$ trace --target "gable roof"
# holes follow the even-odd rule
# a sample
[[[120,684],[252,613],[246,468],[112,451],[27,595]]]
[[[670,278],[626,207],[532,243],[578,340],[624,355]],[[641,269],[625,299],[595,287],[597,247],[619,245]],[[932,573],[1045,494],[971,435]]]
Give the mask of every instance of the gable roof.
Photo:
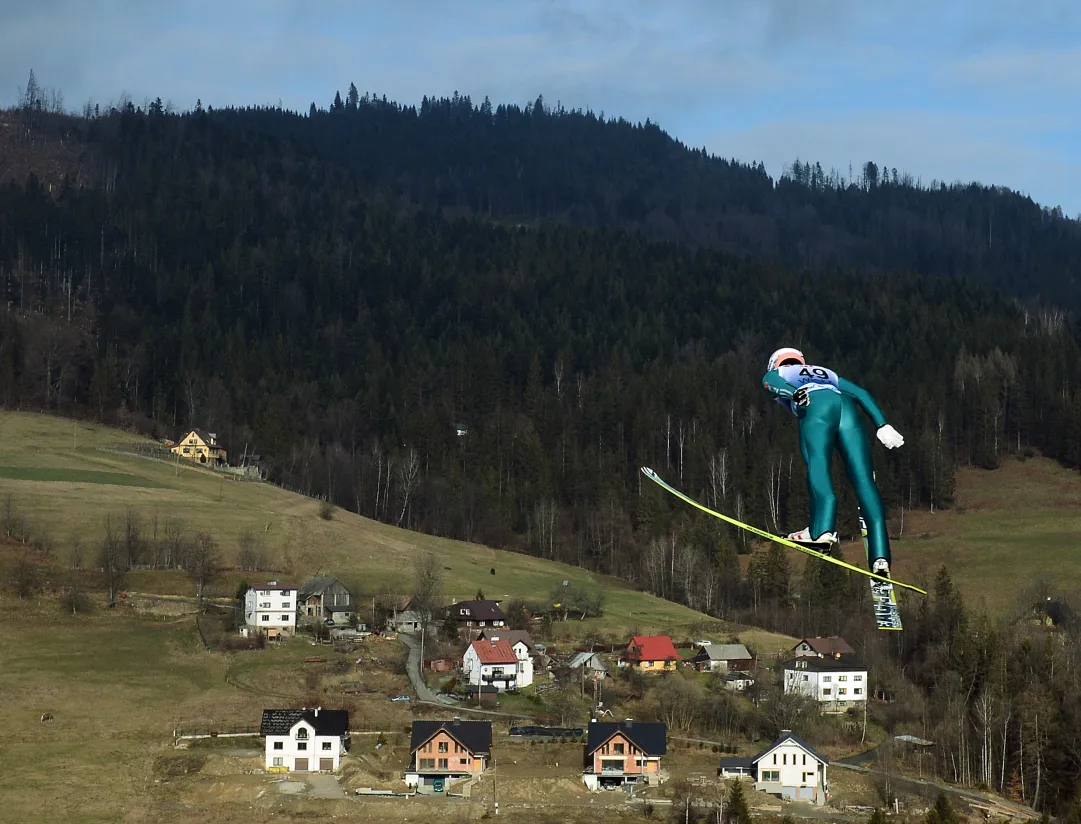
[[[712,661],[745,660],[750,660],[752,656],[744,644],[712,644],[701,646],[699,656]]]
[[[456,719],[450,721],[424,720],[413,720],[411,731],[411,752],[414,752],[441,730],[445,730],[449,735],[475,755],[489,753],[491,749],[492,733],[492,726],[490,721],[463,721]]]
[[[676,650],[669,636],[634,636],[628,646],[628,651],[625,657],[637,660],[653,661],[682,660],[682,658]],[[633,651],[629,649],[632,643],[638,650]]]
[[[811,746],[792,732],[784,729],[779,737],[753,758],[752,764],[760,761],[778,747],[789,741],[794,743],[816,758],[821,762],[825,764],[829,763],[828,757]]]
[[[502,628],[487,628],[482,630],[478,635],[477,640],[486,639],[506,640],[513,646],[520,642],[525,644],[530,655],[537,654],[533,641],[530,635],[527,631]]]
[[[569,668],[574,669],[584,666],[588,663],[596,668],[607,670],[607,668],[596,652],[578,652],[569,661],[567,665]]]
[[[588,726],[586,750],[587,756],[593,753],[617,733],[621,733],[649,757],[657,757],[665,755],[667,751],[666,740],[666,725],[661,722],[633,722],[629,721],[611,722],[602,722],[592,721]]]
[[[297,590],[297,586],[278,581],[268,581],[249,585],[249,590],[264,591],[272,591]]]
[[[328,710],[320,709],[263,709],[260,730],[260,735],[287,735],[299,721],[305,721],[313,727],[317,735],[332,736],[342,736],[349,730],[349,714],[347,710]]]
[[[476,620],[485,621],[506,620],[506,616],[501,609],[496,601],[487,599],[483,600],[471,600],[454,603],[447,609],[456,620]],[[463,609],[468,611],[465,615],[460,614]]]
[[[325,592],[338,579],[334,577],[321,577],[317,576],[309,579],[300,589],[298,598],[305,598]]]
[[[792,649],[794,650],[804,643],[808,646],[817,654],[825,656],[844,655],[854,655],[855,651],[844,639],[838,636],[829,636],[825,637],[804,638]]]
[[[481,664],[517,664],[518,660],[510,642],[506,640],[493,640],[487,639],[474,641],[470,646],[475,650]]]
[[[215,433],[213,437],[205,430],[198,428],[193,428],[186,431],[186,434],[181,439],[181,443],[186,438],[193,434],[197,436],[201,440],[208,446],[222,448],[217,442]]]

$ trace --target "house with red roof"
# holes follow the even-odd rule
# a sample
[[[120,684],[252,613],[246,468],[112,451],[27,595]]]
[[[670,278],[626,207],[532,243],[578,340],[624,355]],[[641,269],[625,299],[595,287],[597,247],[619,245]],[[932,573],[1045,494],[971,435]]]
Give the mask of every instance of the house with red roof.
[[[682,661],[682,656],[677,652],[669,636],[633,636],[618,661],[619,667],[633,667],[642,672],[652,673],[676,670],[677,662]]]
[[[501,692],[530,685],[533,679],[533,669],[532,660],[527,656],[521,659],[515,651],[510,640],[503,638],[487,638],[473,641],[464,653],[462,663],[462,672],[469,684],[479,686],[493,686]]]

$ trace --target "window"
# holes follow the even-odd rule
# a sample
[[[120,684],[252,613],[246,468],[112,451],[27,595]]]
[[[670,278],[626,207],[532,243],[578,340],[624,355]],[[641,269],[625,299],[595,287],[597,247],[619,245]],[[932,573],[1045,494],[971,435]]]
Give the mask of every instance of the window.
[[[847,693],[847,689],[845,688],[839,688],[838,693],[840,695],[846,695]]]
[[[469,765],[469,759],[464,757],[459,759],[459,763],[461,766],[465,766]]]
[[[184,447],[183,449],[183,453],[186,454],[190,454],[190,450],[191,451],[189,447]]]
[[[289,602],[285,601],[284,600],[281,604],[281,608],[284,609],[288,609],[291,607],[290,606]]]
[[[780,771],[772,770],[762,770],[762,782],[780,782]]]
[[[287,623],[289,622],[289,615],[282,615],[281,617],[281,621]]]
[[[283,750],[284,746],[284,742],[278,741],[273,743],[273,750]]]
[[[861,674],[857,674],[853,676],[853,680],[859,682],[863,681],[863,675]]]
[[[299,740],[306,740],[308,737],[308,732],[306,728],[302,727],[297,729],[295,737]]]
[[[330,751],[332,748],[332,742],[326,741],[321,743],[321,749],[324,751]]]
[[[273,757],[273,766],[278,767],[283,766],[283,757]]]
[[[267,601],[268,602],[261,602],[260,604],[260,608],[263,609],[267,609],[271,608],[271,602]]]
[[[438,753],[448,753],[448,744],[445,740],[438,743]]]
[[[775,752],[773,755],[773,764],[776,765],[777,763],[777,755]]]
[[[787,754],[783,754],[782,757],[782,764],[786,766],[787,766]]]
[[[281,591],[280,592],[281,596],[285,597],[289,597],[291,591],[287,590],[283,590]]]
[[[426,769],[435,769],[435,759],[425,758],[423,759],[419,759],[419,769],[423,770]]]
[[[802,759],[802,766],[806,766],[807,761],[807,757],[806,754],[803,754]]]
[[[809,680],[809,676],[807,674],[803,674],[802,679],[805,682]]]
[[[861,695],[862,693],[862,689],[860,688],[854,688],[853,691],[854,695]]]
[[[828,696],[832,695],[832,688],[827,687],[822,689],[822,692],[823,696]]]
[[[847,681],[848,676],[846,675],[842,675],[838,676],[838,681]]]
[[[622,755],[626,753],[624,751],[626,746],[622,743],[616,743],[613,745],[614,749],[614,754]]]
[[[461,752],[465,750],[464,749],[460,744],[456,743],[454,745],[454,753],[456,754]]]
[[[831,680],[831,676],[825,675],[823,675],[821,680],[825,683],[826,682],[830,682]]]
[[[444,770],[448,769],[448,765],[449,759],[445,758],[439,758],[438,761],[438,769]]]
[[[270,596],[272,592],[268,591],[261,591],[258,593],[262,596]]]
[[[262,615],[261,616],[261,621],[264,622],[269,622],[269,615],[265,614],[264,614]]]
[[[300,751],[307,751],[307,741],[297,741],[297,749]]]

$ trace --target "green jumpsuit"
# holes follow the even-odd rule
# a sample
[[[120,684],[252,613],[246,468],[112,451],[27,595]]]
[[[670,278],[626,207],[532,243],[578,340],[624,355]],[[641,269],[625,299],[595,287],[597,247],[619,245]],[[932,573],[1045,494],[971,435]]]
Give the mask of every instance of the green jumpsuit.
[[[885,417],[873,398],[865,389],[838,376],[831,369],[795,363],[770,370],[763,378],[763,386],[799,418],[800,447],[807,468],[811,520],[810,535],[816,538],[835,529],[837,501],[832,487],[830,465],[834,449],[839,449],[867,526],[868,560],[871,565],[880,558],[890,563],[891,557],[884,507],[875,481],[871,453],[859,413],[861,406],[879,429],[887,423]],[[803,386],[808,388],[808,404],[800,407],[792,399],[794,392]]]

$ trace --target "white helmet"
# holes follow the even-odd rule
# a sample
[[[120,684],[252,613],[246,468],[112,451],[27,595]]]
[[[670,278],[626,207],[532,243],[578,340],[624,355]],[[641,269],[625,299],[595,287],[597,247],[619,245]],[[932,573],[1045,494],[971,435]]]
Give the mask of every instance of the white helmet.
[[[773,352],[769,358],[767,367],[767,371],[772,371],[787,361],[795,361],[801,364],[807,364],[803,354],[800,350],[789,347],[784,347]]]

